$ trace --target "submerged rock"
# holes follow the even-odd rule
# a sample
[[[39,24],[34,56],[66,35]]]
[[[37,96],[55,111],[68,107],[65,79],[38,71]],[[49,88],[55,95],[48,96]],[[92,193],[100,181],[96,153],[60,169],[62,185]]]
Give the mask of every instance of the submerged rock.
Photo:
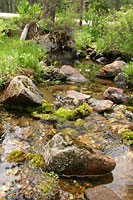
[[[60,74],[61,72],[65,77],[66,75],[66,80],[74,82],[87,82],[88,80],[77,70],[71,66],[67,65],[63,65],[60,70]]]
[[[101,186],[97,186],[93,188],[90,188],[86,189],[84,195],[85,193],[85,198],[88,200],[122,200],[121,198],[116,195],[113,191],[113,190],[110,189],[105,186],[99,185]]]
[[[99,100],[92,98],[91,97],[88,101],[89,105],[90,103],[91,105],[95,111],[100,112],[102,112],[106,111],[111,110],[112,106],[113,106],[113,102],[109,100]]]
[[[110,100],[115,103],[118,104],[123,104],[128,102],[129,98],[128,96],[124,94],[122,89],[117,88],[113,87],[109,87],[108,89],[107,87],[107,91],[106,89],[103,95],[104,99],[106,99]]]
[[[11,104],[15,106],[20,106],[35,105],[41,105],[41,101],[43,98],[40,92],[33,82],[32,81],[32,80],[25,76],[16,76],[10,83],[6,90],[3,93],[0,98],[0,103],[6,103]]]
[[[83,100],[88,99],[92,96],[89,95],[86,95],[82,93],[78,92],[74,90],[68,90],[66,93],[66,97],[71,98],[77,100]]]
[[[113,63],[105,65],[105,66],[101,68],[97,74],[97,77],[104,78],[113,78],[120,73],[125,66],[127,64],[123,61],[114,61]]]
[[[115,160],[109,156],[102,152],[98,150],[84,144],[75,139],[69,134],[63,134],[59,133],[61,134],[57,134],[45,145],[44,150],[44,158],[46,167],[49,171],[53,171],[59,174],[60,175],[76,176],[77,175],[98,175],[105,174],[111,171],[115,168]]]

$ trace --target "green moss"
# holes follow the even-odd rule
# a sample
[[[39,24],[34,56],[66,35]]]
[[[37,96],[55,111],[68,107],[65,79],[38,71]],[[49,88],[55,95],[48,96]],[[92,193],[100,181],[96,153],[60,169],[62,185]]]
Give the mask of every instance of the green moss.
[[[83,118],[89,114],[93,110],[92,107],[90,107],[87,103],[83,103],[83,104],[74,110],[67,110],[63,108],[61,108],[54,112],[54,115],[58,116],[56,117],[61,117],[65,118],[69,120],[74,120],[79,118]]]
[[[44,99],[40,102],[42,102],[42,107],[43,113],[53,113],[54,104],[50,104]]]
[[[43,172],[44,179],[43,183],[42,183],[39,185],[39,189],[44,195],[48,195],[47,194],[53,195],[58,191],[59,187],[59,179],[58,175],[53,172],[45,172],[44,174]]]
[[[123,129],[122,138],[124,143],[129,144],[133,144],[133,131],[129,130],[130,129],[125,129],[124,131]]]
[[[59,108],[58,110],[54,112],[54,115],[60,118],[64,118],[70,120],[74,119],[75,116],[74,111],[75,110],[67,110],[63,108]]]
[[[29,113],[33,113],[36,112],[42,114],[42,113],[45,114],[52,114],[53,112],[54,104],[50,104],[44,99],[40,102],[42,102],[42,106],[34,107],[35,108],[31,107],[27,107],[26,109]]]
[[[79,127],[83,126],[83,122],[84,123],[82,119],[80,118],[76,120],[75,125]]]
[[[80,106],[74,110],[68,110],[63,108],[59,108],[57,111],[53,111],[54,109],[54,105],[52,104],[48,104],[46,100],[44,100],[46,99],[42,100],[42,106],[32,108],[28,107],[27,109],[28,113],[29,111],[33,117],[38,118],[45,120],[58,120],[58,118],[64,118],[70,120],[74,120],[79,118],[83,118],[89,114],[93,110],[92,107],[91,107],[86,103],[84,103]]]
[[[32,163],[30,164],[34,167],[39,167],[44,168],[45,164],[44,158],[43,158],[42,154],[36,154],[38,155],[34,156],[30,163]]]
[[[25,158],[30,160],[34,158],[36,156],[32,153],[26,153],[25,157],[27,157]]]
[[[15,150],[11,152],[6,156],[7,161],[12,162],[23,162],[25,160],[31,160],[30,162],[33,167],[39,167],[44,168],[45,164],[44,159],[42,155],[43,154],[38,154],[36,155],[32,153],[26,153],[21,150]]]
[[[12,162],[21,162],[25,160],[26,158],[26,154],[21,150],[13,150],[13,151],[9,153],[6,157],[7,161]]]
[[[41,114],[43,113],[40,114],[36,112],[33,112],[32,115],[33,117],[38,118],[44,120],[54,121],[57,120],[57,117],[53,116],[55,115],[49,114]]]

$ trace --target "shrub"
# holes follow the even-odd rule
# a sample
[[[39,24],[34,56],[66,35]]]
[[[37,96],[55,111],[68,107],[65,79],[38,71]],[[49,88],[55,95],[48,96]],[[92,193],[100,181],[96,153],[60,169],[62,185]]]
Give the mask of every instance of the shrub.
[[[132,41],[133,35],[133,14],[132,9],[130,9],[126,12],[123,11],[115,12],[113,17],[111,14],[110,17],[108,19],[113,20],[112,22],[107,24],[106,26],[106,30],[102,36],[102,37],[97,40],[97,46],[98,50],[103,51],[109,51],[107,52],[113,51],[118,52],[125,53],[129,55],[133,55],[133,49],[132,51],[133,43],[133,39]]]
[[[91,43],[92,39],[91,34],[89,34],[87,30],[83,28],[84,29],[79,29],[76,31],[75,32],[75,36],[76,44],[78,49],[84,48],[84,49],[89,46],[91,45]]]
[[[105,26],[107,23],[107,19],[104,14],[104,13],[101,12],[99,15],[99,11],[98,11],[94,9],[90,8],[88,12],[85,13],[84,19],[88,25],[87,25],[83,28],[87,30],[85,31],[89,32],[87,33],[91,35],[92,41],[96,41],[99,37],[101,37],[105,31],[105,27],[107,26]]]
[[[18,6],[17,5],[18,11],[18,15],[19,13],[21,17],[24,18],[31,19],[32,21],[38,19],[40,19],[41,18],[43,14],[43,10],[41,5],[38,3],[34,3],[33,5],[29,5],[31,4],[26,0],[22,0]]]

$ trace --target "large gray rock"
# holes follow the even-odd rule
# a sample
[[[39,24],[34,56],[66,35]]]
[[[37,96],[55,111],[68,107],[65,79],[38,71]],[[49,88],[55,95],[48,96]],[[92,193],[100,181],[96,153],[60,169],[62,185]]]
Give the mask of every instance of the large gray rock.
[[[61,134],[56,134],[46,145],[44,148],[44,156],[46,167],[48,170],[53,171],[61,175],[98,175],[105,174],[111,171],[115,168],[115,160],[109,156],[102,152],[89,146],[85,145],[85,144],[78,141],[71,136],[71,135],[67,134],[59,133]]]
[[[41,100],[43,99],[41,94],[37,87],[35,85],[32,81],[32,80],[25,76],[16,76],[10,83],[6,90],[3,93],[0,98],[0,103],[7,103],[12,104],[16,106],[17,105],[25,106],[26,105],[41,105]]]
[[[112,106],[113,106],[113,102],[109,100],[99,100],[92,98],[91,97],[88,101],[89,105],[90,103],[91,105],[95,111],[100,112],[102,112],[106,111],[111,110]]]
[[[121,198],[116,195],[113,191],[113,190],[110,189],[105,186],[100,185],[102,186],[97,186],[93,188],[90,188],[86,189],[84,195],[85,193],[85,196],[86,200],[122,200]]]
[[[67,65],[63,65],[60,70],[60,74],[61,72],[66,78],[66,80],[74,82],[87,82],[88,80],[77,70],[71,66]]]
[[[121,72],[122,72],[122,70],[126,65],[127,64],[123,61],[114,61],[113,63],[105,65],[105,66],[101,68],[97,74],[97,77],[104,78],[113,78]]]

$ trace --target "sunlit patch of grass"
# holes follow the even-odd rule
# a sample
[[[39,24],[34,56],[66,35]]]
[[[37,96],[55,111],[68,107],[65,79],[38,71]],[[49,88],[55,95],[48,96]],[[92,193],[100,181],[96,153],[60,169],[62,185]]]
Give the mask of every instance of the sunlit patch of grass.
[[[20,41],[18,37],[11,38],[7,38],[5,37],[0,43],[0,87],[7,84],[10,79],[14,76],[18,74],[21,74],[24,68],[28,69],[28,70],[32,69],[33,70],[40,71],[41,66],[39,64],[40,60],[45,60],[46,58],[46,51],[41,47],[37,44],[30,43],[29,41]]]

